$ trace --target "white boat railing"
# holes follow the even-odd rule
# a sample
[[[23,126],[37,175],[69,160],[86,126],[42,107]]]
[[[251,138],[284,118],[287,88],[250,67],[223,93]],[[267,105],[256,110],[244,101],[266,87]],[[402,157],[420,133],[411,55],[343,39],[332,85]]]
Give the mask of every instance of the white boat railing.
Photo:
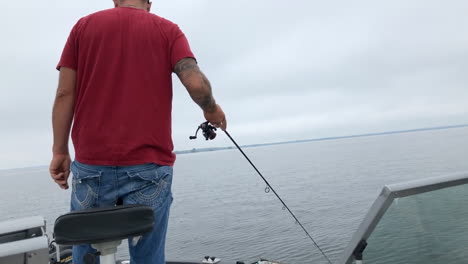
[[[22,264],[26,263],[31,264],[41,264],[49,262],[49,243],[45,230],[45,221],[43,217],[39,217],[31,217],[0,222],[0,264]]]

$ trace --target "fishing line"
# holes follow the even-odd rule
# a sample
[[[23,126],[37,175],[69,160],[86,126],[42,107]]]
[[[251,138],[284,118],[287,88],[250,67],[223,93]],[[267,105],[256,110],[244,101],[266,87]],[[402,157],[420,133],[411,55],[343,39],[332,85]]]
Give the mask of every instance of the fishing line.
[[[229,133],[225,130],[224,132],[243,155],[260,176],[264,181],[267,185],[264,192],[269,193],[271,190],[281,202],[283,205],[283,210],[287,209],[296,222],[303,230],[328,262],[329,264],[333,264],[332,263],[325,253],[318,244],[313,238],[303,225],[294,214],[270,184],[256,167]],[[216,138],[216,134],[215,131],[218,130],[207,121],[199,126],[196,131],[194,136],[188,137],[192,140],[197,138],[197,133],[201,130],[206,140],[212,140]]]
[[[227,131],[224,131],[225,133],[239,150],[243,155],[256,171],[264,181],[267,185],[266,191],[267,193],[271,190],[281,202],[283,205],[283,210],[285,207],[288,211],[299,225],[318,249],[328,262],[329,264],[333,264],[318,244],[313,238],[303,225],[294,214],[282,199],[277,193],[275,190],[265,178],[248,157],[237,143]]]

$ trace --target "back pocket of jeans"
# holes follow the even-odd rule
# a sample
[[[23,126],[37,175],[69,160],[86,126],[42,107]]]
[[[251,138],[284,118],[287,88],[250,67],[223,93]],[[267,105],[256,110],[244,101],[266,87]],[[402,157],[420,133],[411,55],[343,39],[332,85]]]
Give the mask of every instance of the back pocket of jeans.
[[[72,188],[73,192],[73,198],[79,205],[81,209],[85,209],[90,208],[94,206],[98,198],[100,184],[101,172],[86,168],[81,167],[72,162],[71,170],[73,174]]]
[[[130,177],[133,194],[131,196],[134,201],[139,204],[156,207],[163,203],[169,194],[171,186],[172,178],[172,171],[168,171],[168,168],[172,170],[172,167],[166,166],[156,166],[153,168],[144,170],[136,172],[127,172],[128,176]]]

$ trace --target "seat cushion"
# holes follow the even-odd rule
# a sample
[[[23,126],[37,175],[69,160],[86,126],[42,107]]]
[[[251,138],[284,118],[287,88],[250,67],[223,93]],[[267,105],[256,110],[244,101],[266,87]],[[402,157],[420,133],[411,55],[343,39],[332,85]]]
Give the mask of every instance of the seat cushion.
[[[55,223],[54,230],[54,234],[57,244],[64,245],[97,244],[96,243],[108,242],[125,239],[129,237],[140,236],[152,230],[154,223],[154,216],[152,207],[136,205],[127,205],[123,206],[115,206],[104,208],[97,208],[72,212],[58,217]]]

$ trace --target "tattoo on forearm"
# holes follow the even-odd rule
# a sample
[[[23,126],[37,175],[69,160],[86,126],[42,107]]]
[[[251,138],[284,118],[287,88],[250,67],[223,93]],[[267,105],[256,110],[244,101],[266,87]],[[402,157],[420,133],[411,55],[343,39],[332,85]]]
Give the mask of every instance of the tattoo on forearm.
[[[210,82],[207,78],[199,68],[196,62],[193,58],[186,58],[179,61],[176,65],[174,71],[182,82],[189,92],[193,100],[205,111],[211,111],[215,109],[216,103],[212,95],[211,86]]]
[[[205,96],[198,99],[200,100],[195,100],[198,105],[205,111],[213,111],[216,107],[216,103],[214,99],[211,95],[207,95],[209,96]]]

